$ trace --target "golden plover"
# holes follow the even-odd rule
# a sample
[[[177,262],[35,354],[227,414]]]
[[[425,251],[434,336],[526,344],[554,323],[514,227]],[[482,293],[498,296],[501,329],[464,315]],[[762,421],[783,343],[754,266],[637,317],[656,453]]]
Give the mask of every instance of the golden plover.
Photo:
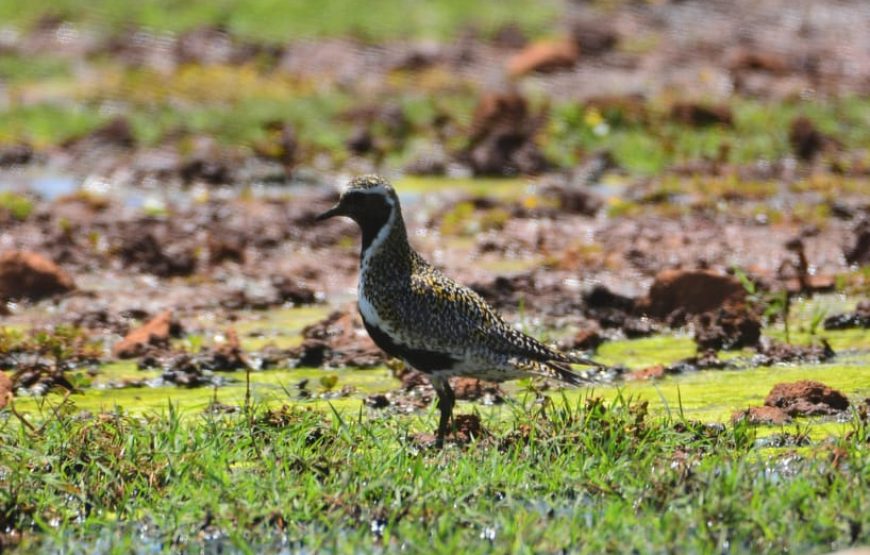
[[[590,360],[555,350],[508,325],[478,294],[448,278],[425,261],[409,244],[397,193],[386,180],[377,176],[364,176],[353,179],[335,206],[317,217],[320,221],[336,216],[348,216],[359,225],[362,235],[358,307],[366,328],[374,342],[389,355],[399,358],[428,376],[437,394],[440,417],[436,440],[436,447],[442,447],[455,401],[448,377],[463,376],[498,382],[534,375],[549,377],[574,385],[583,383],[583,378],[571,370],[570,364],[601,365]]]

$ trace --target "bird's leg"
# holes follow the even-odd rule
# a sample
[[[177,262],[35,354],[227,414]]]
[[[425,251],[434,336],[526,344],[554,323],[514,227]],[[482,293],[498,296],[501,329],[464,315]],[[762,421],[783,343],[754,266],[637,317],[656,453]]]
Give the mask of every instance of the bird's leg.
[[[436,437],[435,448],[442,448],[452,414],[452,410],[455,404],[455,396],[446,378],[440,379],[434,377],[431,381],[438,396],[438,406],[440,413],[439,425]]]

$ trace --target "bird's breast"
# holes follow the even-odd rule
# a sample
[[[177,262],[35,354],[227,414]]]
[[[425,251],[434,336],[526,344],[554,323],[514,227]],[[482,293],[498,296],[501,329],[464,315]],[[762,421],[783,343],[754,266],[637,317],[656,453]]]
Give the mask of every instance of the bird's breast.
[[[358,293],[358,308],[361,316],[366,324],[376,327],[386,332],[389,332],[389,327],[385,321],[381,318],[380,313],[376,305],[377,301],[371,294],[366,292],[365,288],[361,283]]]

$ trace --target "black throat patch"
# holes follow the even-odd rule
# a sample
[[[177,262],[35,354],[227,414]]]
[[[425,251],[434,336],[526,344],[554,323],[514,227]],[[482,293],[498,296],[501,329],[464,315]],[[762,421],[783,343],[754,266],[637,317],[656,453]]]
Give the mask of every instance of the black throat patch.
[[[365,252],[370,246],[379,232],[386,226],[393,208],[384,196],[376,194],[360,194],[355,207],[352,218],[358,223],[361,230],[362,236],[362,252]]]

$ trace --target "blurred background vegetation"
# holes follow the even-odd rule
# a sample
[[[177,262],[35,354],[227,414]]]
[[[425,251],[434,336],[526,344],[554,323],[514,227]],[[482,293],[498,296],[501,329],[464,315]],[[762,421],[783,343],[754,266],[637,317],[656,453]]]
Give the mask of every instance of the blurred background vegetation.
[[[0,13],[0,144],[26,144],[38,150],[71,143],[115,122],[114,130],[139,146],[172,145],[188,153],[201,135],[288,166],[311,165],[323,170],[389,167],[420,174],[468,170],[475,174],[539,173],[549,168],[569,168],[604,150],[626,171],[648,176],[678,165],[709,174],[710,165],[770,163],[792,156],[804,161],[823,157],[840,173],[867,166],[866,144],[870,141],[870,102],[866,101],[867,71],[857,60],[866,47],[866,39],[836,51],[830,42],[838,36],[847,43],[867,14],[858,10],[853,22],[843,18],[850,6],[831,7],[829,20],[819,19],[809,4],[782,8],[778,2],[742,3],[730,11],[726,3],[506,1],[480,4],[445,0],[426,2],[277,2],[270,0],[207,2],[168,1],[22,2],[2,1]],[[538,162],[524,163],[513,153],[472,152],[488,135],[514,135],[513,141],[533,143]],[[484,99],[517,90],[520,102],[511,108],[487,108]],[[367,161],[346,167],[353,157]]]

